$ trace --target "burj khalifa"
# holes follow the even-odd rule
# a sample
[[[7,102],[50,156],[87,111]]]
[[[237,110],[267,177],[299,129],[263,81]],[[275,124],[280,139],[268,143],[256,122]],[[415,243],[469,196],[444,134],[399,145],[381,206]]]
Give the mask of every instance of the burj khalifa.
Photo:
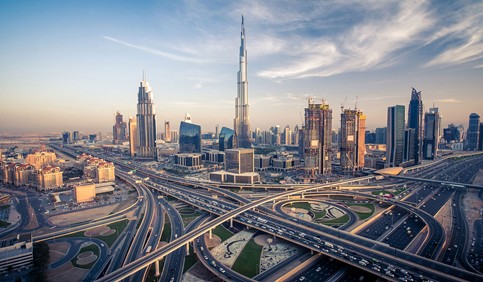
[[[242,148],[251,148],[251,135],[250,120],[248,100],[248,92],[247,69],[247,55],[244,22],[242,15],[241,32],[241,43],[240,47],[239,68],[238,74],[237,83],[238,88],[237,95],[235,102],[235,110],[234,129],[238,139],[238,146]]]

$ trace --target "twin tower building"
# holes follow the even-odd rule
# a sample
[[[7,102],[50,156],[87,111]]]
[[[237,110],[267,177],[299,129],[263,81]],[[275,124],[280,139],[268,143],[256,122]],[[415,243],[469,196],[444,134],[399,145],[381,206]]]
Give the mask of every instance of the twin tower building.
[[[134,157],[148,159],[155,159],[157,155],[156,148],[156,120],[155,105],[153,99],[153,93],[144,75],[140,84],[138,94],[137,113],[136,118],[130,118],[128,127],[129,129],[129,139],[131,156]],[[247,63],[247,56],[245,32],[243,16],[242,15],[241,32],[241,39],[237,91],[237,96],[235,102],[234,132],[238,139],[238,146],[244,148],[251,148],[251,134],[248,98]]]

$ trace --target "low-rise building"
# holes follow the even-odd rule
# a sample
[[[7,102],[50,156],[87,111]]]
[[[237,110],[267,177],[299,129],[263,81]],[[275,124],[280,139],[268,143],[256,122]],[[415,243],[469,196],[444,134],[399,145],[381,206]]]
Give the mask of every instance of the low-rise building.
[[[39,170],[37,176],[37,185],[39,190],[49,190],[61,187],[63,186],[63,177],[62,179],[63,173],[59,167],[46,167],[44,168]]]
[[[113,163],[109,162],[102,162],[97,165],[96,172],[96,177],[97,183],[108,182],[116,181],[115,180],[115,167]]]
[[[241,173],[241,174],[234,173],[223,171],[217,171],[209,174],[210,180],[211,181],[225,183],[229,183],[250,184],[259,183],[260,181],[260,176],[258,173],[254,172]]]
[[[192,170],[204,168],[203,167],[201,160],[201,154],[182,153],[184,154],[176,154],[175,157],[175,166],[185,169],[192,169]]]
[[[29,267],[33,266],[33,247],[32,238],[31,234],[16,235],[18,236],[16,238],[0,241],[0,273],[3,273],[15,271],[24,267]]]
[[[96,188],[95,184],[90,184],[86,185],[82,185],[76,186],[74,188],[74,196],[77,203],[85,202],[89,201],[93,201],[96,196]]]

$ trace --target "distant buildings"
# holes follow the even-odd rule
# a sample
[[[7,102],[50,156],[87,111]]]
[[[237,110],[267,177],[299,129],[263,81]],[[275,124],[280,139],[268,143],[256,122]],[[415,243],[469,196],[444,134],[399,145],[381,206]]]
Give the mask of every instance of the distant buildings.
[[[191,123],[191,119],[190,122],[183,121],[180,123],[180,127],[179,134],[180,132],[179,141],[179,153],[201,153],[201,126]]]
[[[387,128],[385,127],[383,128],[376,128],[375,133],[376,134],[375,141],[376,144],[386,144],[387,136]]]
[[[448,127],[448,128],[443,129],[443,137],[446,142],[446,143],[461,142],[463,138],[464,130],[464,129],[453,124],[449,124]]]
[[[113,127],[113,143],[115,144],[119,144],[125,141],[127,141],[127,126],[126,122],[123,121],[123,116],[119,113],[121,112],[117,112],[116,115],[115,119],[115,123]]]
[[[201,154],[193,154],[183,153],[181,154],[176,154],[175,157],[175,165],[178,167],[185,169],[191,169],[195,170],[203,168],[203,166],[201,158]]]
[[[422,123],[423,121],[423,105],[421,97],[421,91],[418,92],[416,89],[412,88],[411,99],[409,104],[408,117],[408,145],[407,160],[414,160],[414,164],[420,164],[420,159],[422,147],[423,131]]]
[[[429,112],[425,113],[424,120],[424,134],[422,155],[424,159],[434,159],[437,153],[440,135],[441,117],[438,111],[438,108],[430,108]]]
[[[62,143],[65,144],[71,144],[73,143],[72,138],[71,132],[66,131],[62,133]]]
[[[115,167],[113,163],[109,162],[101,162],[97,164],[96,173],[96,179],[97,183],[107,182],[111,182],[115,181]]]
[[[138,93],[137,116],[138,147],[137,148],[137,157],[142,158],[154,159],[156,156],[156,118],[155,107],[153,98],[153,94],[148,82],[146,80],[144,76],[142,81],[141,81]]]
[[[313,103],[313,99],[309,99],[308,106],[305,110],[305,118],[303,151],[305,163],[306,175],[312,178],[319,174],[327,174],[332,172],[331,164],[332,160],[331,150],[332,124],[332,111],[326,103],[319,104]]]
[[[480,122],[480,117],[479,115],[475,113],[471,113],[469,117],[469,124],[467,134],[467,141],[468,147],[467,145],[468,150],[477,150],[478,148],[478,144],[480,136],[481,133],[479,132]]]
[[[386,167],[395,167],[399,165],[404,162],[405,134],[405,107],[401,105],[396,105],[388,108],[387,121],[387,130],[386,153]]]
[[[343,172],[351,172],[359,170],[364,167],[365,139],[366,118],[361,111],[356,110],[344,109],[341,115],[341,129],[339,146],[340,154],[340,163]]]
[[[171,138],[171,134],[170,123],[169,121],[165,121],[164,126],[164,134],[165,132],[164,136],[164,140],[166,143],[170,143],[172,139]]]
[[[248,92],[247,69],[247,54],[245,32],[243,16],[242,15],[241,32],[241,41],[239,59],[239,69],[237,77],[237,96],[235,102],[235,107],[234,130],[238,139],[238,146],[242,148],[251,148],[251,135],[250,118],[248,100]]]

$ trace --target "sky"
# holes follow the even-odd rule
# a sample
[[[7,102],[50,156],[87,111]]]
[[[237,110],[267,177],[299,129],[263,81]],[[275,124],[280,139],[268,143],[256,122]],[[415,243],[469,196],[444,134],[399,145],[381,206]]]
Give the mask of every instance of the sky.
[[[301,124],[308,97],[325,100],[333,110],[333,128],[340,128],[340,107],[361,109],[366,115],[368,130],[386,126],[387,106],[408,105],[412,86],[421,92],[425,111],[435,105],[443,116],[442,124],[455,123],[468,127],[468,117],[473,111],[483,116],[483,1],[373,1],[369,0],[305,1],[288,0],[266,1],[145,1],[51,1],[1,0],[0,7],[0,133],[36,133],[80,130],[84,133],[111,132],[116,111],[120,111],[125,120],[136,115],[137,91],[144,71],[154,93],[158,126],[169,120],[173,128],[177,126],[187,112],[191,114],[193,122],[201,125],[204,132],[214,131],[216,125],[232,127],[235,111],[241,15],[245,18],[248,58],[248,90],[252,129]]]

